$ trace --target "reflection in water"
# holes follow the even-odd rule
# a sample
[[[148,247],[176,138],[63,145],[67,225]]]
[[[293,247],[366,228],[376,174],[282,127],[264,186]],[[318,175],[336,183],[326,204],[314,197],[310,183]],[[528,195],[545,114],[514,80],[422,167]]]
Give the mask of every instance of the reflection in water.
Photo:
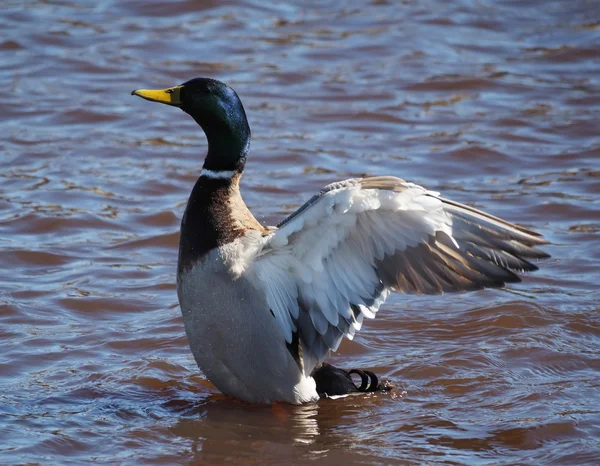
[[[256,406],[230,399],[220,395],[215,395],[199,405],[191,407],[183,412],[181,418],[170,429],[174,435],[192,440],[193,450],[217,457],[223,453],[224,448],[234,458],[241,459],[251,457],[259,458],[270,449],[280,445],[299,444],[307,446],[314,444],[320,433],[317,418],[319,406],[315,404],[300,406],[293,406],[282,404],[276,404],[270,407]],[[250,445],[241,451],[235,446],[250,439]]]
[[[391,408],[401,396],[401,392],[396,394],[364,395],[350,397],[343,400],[323,400],[319,403],[299,406],[280,404],[268,406],[253,405],[231,399],[219,394],[210,397],[197,404],[189,404],[177,411],[181,417],[168,429],[174,436],[190,440],[190,447],[198,461],[216,460],[246,463],[250,460],[260,462],[260,457],[286,462],[290,460],[290,447],[295,447],[297,458],[309,459],[328,458],[335,464],[339,461],[349,461],[357,457],[370,458],[370,449],[375,446],[385,447],[385,442],[379,439],[373,430],[378,424],[369,411],[382,401]],[[358,431],[352,427],[357,422],[362,426]]]

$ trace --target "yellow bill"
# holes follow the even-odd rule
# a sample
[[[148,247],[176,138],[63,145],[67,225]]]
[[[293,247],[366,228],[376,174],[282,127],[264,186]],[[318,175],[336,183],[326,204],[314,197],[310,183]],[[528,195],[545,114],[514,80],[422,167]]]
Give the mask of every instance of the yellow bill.
[[[160,90],[140,89],[132,91],[132,95],[136,95],[141,97],[149,101],[158,102],[174,106],[181,106],[180,93],[182,86],[176,86],[174,87]]]

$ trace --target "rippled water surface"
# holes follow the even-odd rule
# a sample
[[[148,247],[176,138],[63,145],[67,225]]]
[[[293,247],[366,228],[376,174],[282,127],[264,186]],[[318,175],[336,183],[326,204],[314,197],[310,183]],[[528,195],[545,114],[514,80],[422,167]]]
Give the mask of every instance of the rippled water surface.
[[[599,464],[600,452],[600,6],[596,0],[531,1],[485,0],[364,1],[281,3],[275,6],[259,1],[4,1],[0,5],[1,159],[0,184],[0,463],[223,464]],[[196,123],[178,110],[145,102],[129,95],[133,88],[171,86],[197,76],[211,76],[231,83],[244,101],[254,136],[242,193],[260,221],[275,224],[328,182],[352,176],[394,174],[542,232],[552,243],[540,271],[505,289],[436,297],[394,296],[353,342],[344,342],[330,360],[341,367],[369,367],[393,381],[399,388],[390,395],[351,398],[304,406],[251,406],[225,398],[200,374],[188,348],[174,289],[179,220],[207,146]]]

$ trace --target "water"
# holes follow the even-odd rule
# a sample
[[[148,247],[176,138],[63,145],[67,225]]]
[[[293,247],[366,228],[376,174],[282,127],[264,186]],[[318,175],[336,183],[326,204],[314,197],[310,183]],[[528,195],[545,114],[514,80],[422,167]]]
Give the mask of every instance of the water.
[[[201,464],[597,464],[600,460],[600,202],[600,5],[595,1],[367,1],[282,3],[272,6],[256,1],[4,1],[0,7],[1,158],[0,180],[0,463]],[[341,367],[369,367],[399,386],[392,394],[323,402],[306,406],[251,406],[225,398],[199,373],[187,346],[174,288],[179,220],[207,146],[195,123],[177,109],[151,104],[128,95],[133,88],[171,86],[197,76],[212,76],[232,84],[244,101],[254,136],[243,187],[244,197],[260,221],[274,225],[327,183],[351,176],[393,174],[542,232],[552,243],[540,271],[507,289],[437,297],[393,297],[353,342],[345,342],[329,361]]]

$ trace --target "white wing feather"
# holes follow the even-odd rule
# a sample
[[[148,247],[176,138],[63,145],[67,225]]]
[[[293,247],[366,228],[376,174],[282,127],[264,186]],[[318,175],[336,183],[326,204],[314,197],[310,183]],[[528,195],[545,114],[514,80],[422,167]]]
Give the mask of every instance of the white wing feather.
[[[247,274],[266,294],[268,303],[287,343],[291,343],[295,332],[299,335],[305,372],[309,374],[331,349],[336,350],[344,335],[351,339],[360,328],[364,317],[373,318],[390,291],[414,293],[437,293],[481,288],[485,286],[501,286],[506,282],[520,280],[511,270],[524,271],[537,269],[526,260],[548,257],[531,246],[547,243],[536,234],[474,209],[440,198],[438,194],[394,177],[376,177],[348,180],[330,185],[309,201],[265,238],[263,248],[248,267]]]

